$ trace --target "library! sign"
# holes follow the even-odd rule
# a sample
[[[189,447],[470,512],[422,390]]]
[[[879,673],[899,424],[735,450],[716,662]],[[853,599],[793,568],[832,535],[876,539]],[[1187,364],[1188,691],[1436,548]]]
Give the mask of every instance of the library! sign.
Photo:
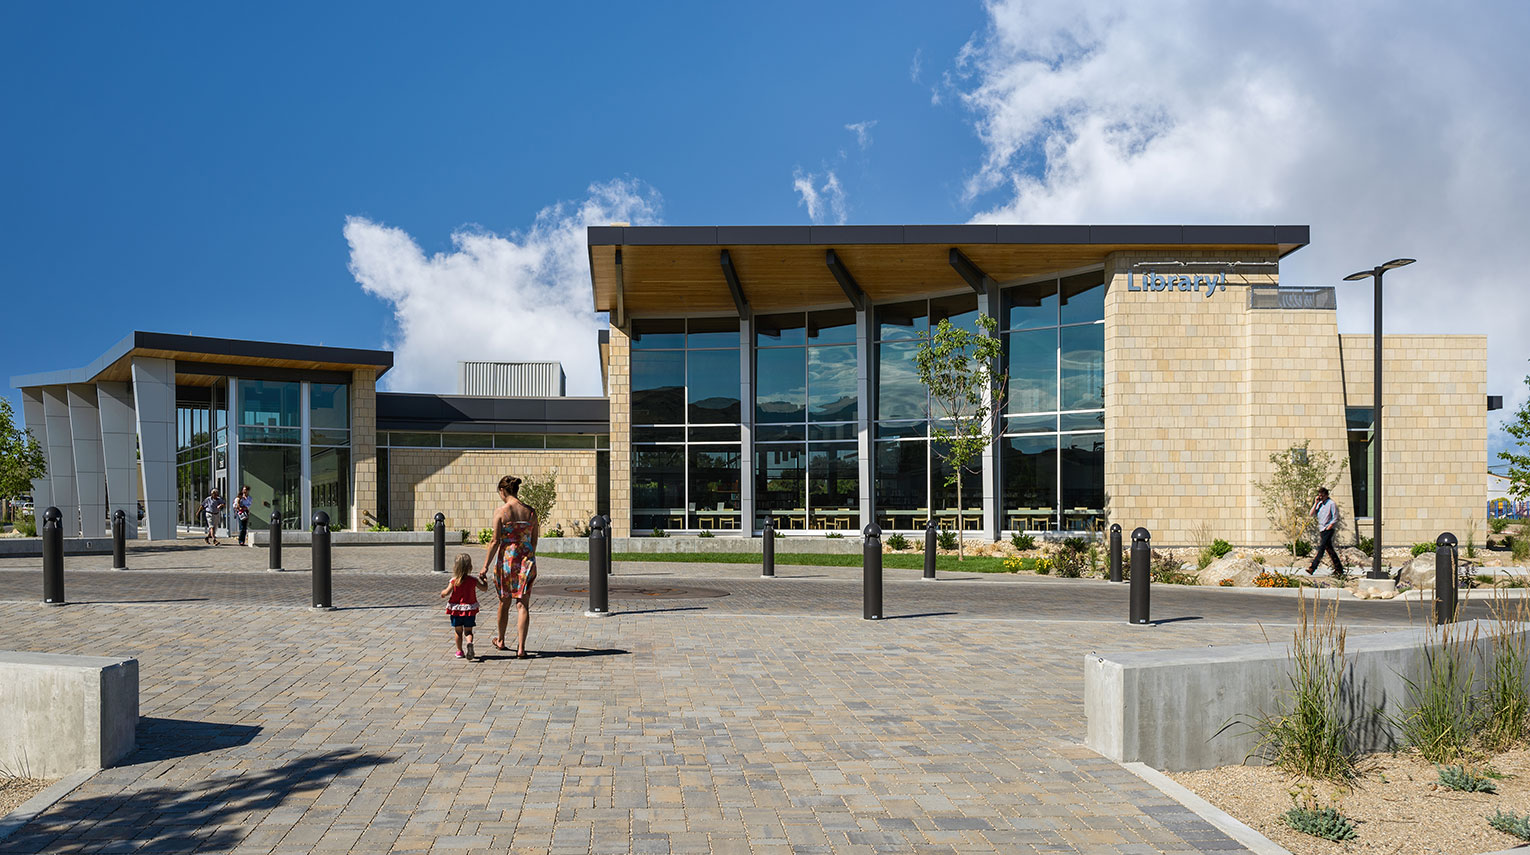
[[[1137,275],[1128,270],[1127,291],[1168,291],[1191,292],[1203,292],[1208,298],[1218,290],[1226,291],[1226,273],[1208,274],[1164,274],[1148,272]]]

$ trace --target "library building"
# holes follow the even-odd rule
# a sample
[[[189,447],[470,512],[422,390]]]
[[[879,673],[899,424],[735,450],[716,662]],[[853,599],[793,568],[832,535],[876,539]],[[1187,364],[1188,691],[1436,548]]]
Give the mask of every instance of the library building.
[[[1484,522],[1487,418],[1487,338],[1479,335],[1385,335],[1382,344],[1383,407],[1373,408],[1374,337],[1339,333],[1335,288],[1371,288],[1370,280],[1306,288],[1280,283],[1280,261],[1310,242],[1307,226],[1040,226],[1036,225],[688,227],[611,225],[587,230],[594,307],[609,323],[588,345],[600,351],[604,397],[567,397],[557,363],[462,363],[457,395],[377,391],[394,358],[385,351],[133,332],[88,366],[10,378],[22,394],[25,423],[47,452],[48,476],[34,484],[35,507],[60,506],[68,528],[99,536],[117,508],[161,540],[194,525],[198,504],[210,489],[252,488],[255,526],[308,527],[319,509],[343,528],[422,529],[441,511],[452,528],[478,530],[492,515],[500,475],[555,477],[559,497],[548,524],[571,533],[596,513],[610,513],[614,535],[758,536],[767,520],[786,536],[922,530],[929,519],[973,539],[1147,526],[1158,543],[1185,544],[1205,532],[1243,546],[1275,544],[1257,488],[1294,444],[1325,452],[1345,468],[1330,487],[1350,536],[1368,535],[1375,492],[1374,425],[1381,419],[1385,531],[1388,542],[1415,542]],[[1003,349],[995,435],[955,489],[930,433],[941,413],[918,378],[916,350],[942,321],[977,332],[981,316],[992,318]]]

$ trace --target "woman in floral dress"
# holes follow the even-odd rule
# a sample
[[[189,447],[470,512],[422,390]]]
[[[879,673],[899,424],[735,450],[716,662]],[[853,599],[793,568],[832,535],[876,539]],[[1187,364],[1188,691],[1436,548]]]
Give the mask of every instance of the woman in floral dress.
[[[521,478],[506,476],[499,480],[498,491],[503,503],[494,516],[491,526],[494,536],[489,546],[481,578],[487,578],[492,568],[495,589],[498,597],[498,636],[490,640],[497,650],[508,650],[505,640],[510,603],[516,604],[518,640],[516,658],[527,658],[525,646],[529,625],[529,601],[532,585],[536,578],[535,549],[540,530],[536,512],[518,499]]]

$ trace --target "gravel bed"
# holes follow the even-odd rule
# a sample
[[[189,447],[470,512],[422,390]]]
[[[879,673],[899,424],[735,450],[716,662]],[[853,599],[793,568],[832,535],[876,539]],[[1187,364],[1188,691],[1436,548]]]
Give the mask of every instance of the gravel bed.
[[[1494,757],[1487,765],[1506,777],[1497,780],[1498,794],[1456,792],[1437,785],[1437,769],[1415,753],[1375,755],[1362,762],[1360,777],[1346,787],[1294,777],[1268,766],[1232,766],[1210,770],[1169,774],[1172,778],[1296,855],[1333,855],[1337,853],[1417,853],[1421,855],[1477,855],[1522,845],[1526,842],[1490,827],[1485,819],[1497,809],[1523,814],[1530,810],[1530,751],[1516,750]],[[1358,838],[1341,844],[1303,834],[1285,825],[1282,816],[1293,805],[1293,794],[1302,784],[1310,785],[1322,806],[1334,806],[1356,823]]]
[[[53,781],[14,777],[0,777],[0,816],[6,815],[53,783]]]

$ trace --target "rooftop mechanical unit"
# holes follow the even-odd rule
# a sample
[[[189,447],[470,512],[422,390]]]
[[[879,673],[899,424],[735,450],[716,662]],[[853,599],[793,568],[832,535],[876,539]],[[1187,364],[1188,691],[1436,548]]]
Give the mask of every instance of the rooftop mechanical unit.
[[[564,397],[566,393],[566,378],[560,362],[465,362],[459,362],[459,375],[458,394],[472,396],[525,397]]]

